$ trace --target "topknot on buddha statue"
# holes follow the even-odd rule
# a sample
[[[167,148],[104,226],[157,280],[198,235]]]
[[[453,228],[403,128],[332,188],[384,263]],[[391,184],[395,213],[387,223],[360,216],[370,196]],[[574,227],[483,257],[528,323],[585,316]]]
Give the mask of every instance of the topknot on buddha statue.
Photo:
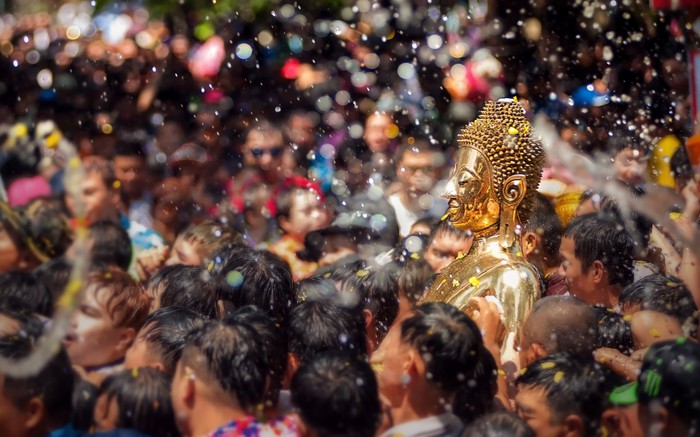
[[[517,209],[519,219],[524,223],[528,220],[536,192],[540,182],[544,158],[544,152],[541,144],[533,139],[531,135],[531,126],[525,115],[525,110],[517,101],[510,99],[502,99],[496,102],[491,101],[487,102],[477,119],[463,129],[458,136],[459,147],[473,147],[482,152],[492,167],[493,189],[499,201],[503,202],[508,195],[507,189],[503,184],[513,175],[525,175],[526,191]]]

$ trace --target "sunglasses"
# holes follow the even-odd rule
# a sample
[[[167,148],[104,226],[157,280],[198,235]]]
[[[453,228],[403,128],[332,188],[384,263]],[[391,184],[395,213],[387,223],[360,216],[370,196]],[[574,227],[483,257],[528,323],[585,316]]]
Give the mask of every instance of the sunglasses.
[[[251,149],[251,152],[254,157],[259,158],[266,154],[268,154],[274,158],[281,156],[284,150],[282,146],[276,146],[276,147],[268,149],[255,148]]]

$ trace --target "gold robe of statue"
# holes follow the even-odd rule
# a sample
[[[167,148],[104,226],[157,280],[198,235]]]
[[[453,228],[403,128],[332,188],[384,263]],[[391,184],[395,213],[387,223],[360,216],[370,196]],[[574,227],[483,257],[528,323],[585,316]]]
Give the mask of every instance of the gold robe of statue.
[[[458,136],[459,147],[453,172],[443,195],[448,199],[448,219],[457,228],[474,233],[474,243],[466,256],[457,259],[441,272],[421,302],[444,302],[454,305],[469,314],[476,306],[469,300],[473,297],[495,296],[502,306],[506,332],[518,334],[528,312],[542,292],[538,275],[534,269],[522,256],[519,239],[520,224],[527,220],[533,204],[533,199],[540,181],[544,155],[541,145],[531,138],[530,127],[521,105],[514,100],[504,99],[495,102],[488,102],[477,119],[463,129]]]

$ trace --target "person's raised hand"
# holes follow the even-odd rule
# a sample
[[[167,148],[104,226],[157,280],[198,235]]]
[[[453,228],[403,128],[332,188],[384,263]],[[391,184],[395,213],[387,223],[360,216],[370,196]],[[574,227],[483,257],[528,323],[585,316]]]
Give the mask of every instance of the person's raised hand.
[[[698,188],[698,183],[694,180],[692,180],[686,184],[682,191],[682,195],[685,201],[685,205],[683,213],[683,216],[692,222],[697,221],[700,214],[700,194]]]
[[[140,252],[137,256],[135,266],[137,275],[141,281],[145,282],[150,278],[152,274],[165,265],[165,263],[170,253],[170,248],[167,246],[160,246]]]
[[[505,334],[505,326],[502,321],[501,316],[501,312],[498,306],[495,302],[490,301],[483,297],[475,297],[470,300],[478,307],[471,313],[472,318],[481,331],[485,347],[494,354],[494,358],[500,357],[500,352]]]

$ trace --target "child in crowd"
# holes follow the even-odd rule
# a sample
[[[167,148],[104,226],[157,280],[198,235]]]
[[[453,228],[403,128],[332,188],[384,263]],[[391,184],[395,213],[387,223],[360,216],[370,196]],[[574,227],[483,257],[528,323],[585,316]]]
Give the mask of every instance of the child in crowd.
[[[162,268],[152,276],[147,285],[147,293],[150,298],[150,313],[154,312],[160,308],[175,307],[181,307],[191,309],[206,318],[214,318],[218,315],[217,299],[218,301],[217,282],[210,272],[200,267],[175,264]]]
[[[430,236],[425,254],[425,259],[436,274],[441,272],[446,266],[452,263],[457,257],[466,255],[471,247],[473,238],[470,232],[465,231],[458,229],[447,220],[441,220],[431,231]]]

